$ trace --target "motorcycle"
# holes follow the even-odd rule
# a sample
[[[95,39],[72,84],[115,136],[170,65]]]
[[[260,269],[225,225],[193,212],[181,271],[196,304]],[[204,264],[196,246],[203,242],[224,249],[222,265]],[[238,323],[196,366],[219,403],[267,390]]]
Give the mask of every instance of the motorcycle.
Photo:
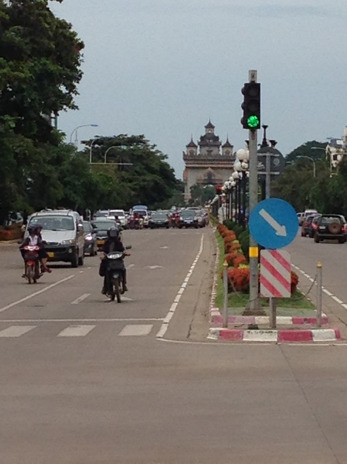
[[[40,262],[39,257],[39,253],[40,247],[36,245],[25,245],[23,248],[24,252],[25,270],[25,276],[27,279],[29,284],[36,283],[41,276],[39,268],[39,264]]]
[[[105,256],[106,262],[106,278],[107,286],[106,294],[113,302],[117,297],[117,302],[121,304],[121,296],[124,292],[124,272],[125,268],[124,263],[124,259],[126,256],[130,256],[130,254],[124,251],[123,252],[116,251],[110,252]],[[126,249],[130,249],[132,247],[127,245]]]

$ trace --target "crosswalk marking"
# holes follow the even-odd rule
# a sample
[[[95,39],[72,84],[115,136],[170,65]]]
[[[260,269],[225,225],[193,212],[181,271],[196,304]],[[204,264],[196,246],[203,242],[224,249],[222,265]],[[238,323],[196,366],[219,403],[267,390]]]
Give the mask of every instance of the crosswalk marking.
[[[88,335],[97,325],[85,324],[72,324],[74,325],[69,325],[55,335],[57,337],[83,337]],[[153,328],[153,324],[126,324],[123,328],[117,335],[120,336],[144,336],[149,335]],[[0,331],[0,338],[18,338],[36,328],[40,328],[40,325],[12,325]],[[41,332],[37,331],[34,333],[38,334]]]
[[[0,337],[9,338],[19,337],[35,328],[37,326],[11,326],[7,328],[0,331]]]
[[[119,334],[121,336],[137,336],[148,335],[151,331],[154,325],[150,324],[134,325],[136,324],[132,325],[127,325],[123,328]]]
[[[96,327],[95,325],[72,325],[62,330],[58,335],[58,336],[63,337],[73,337],[84,336],[86,335]]]

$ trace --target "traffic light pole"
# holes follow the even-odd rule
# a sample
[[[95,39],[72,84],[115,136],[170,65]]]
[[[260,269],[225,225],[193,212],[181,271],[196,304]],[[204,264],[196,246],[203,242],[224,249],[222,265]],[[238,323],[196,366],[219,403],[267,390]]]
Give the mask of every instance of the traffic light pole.
[[[259,282],[258,271],[258,245],[250,234],[249,241],[249,254],[250,276],[249,297],[249,301],[247,307],[244,312],[245,315],[264,314],[264,312],[261,308],[259,303],[258,280]],[[258,195],[257,146],[257,130],[249,130],[249,216],[258,202]]]
[[[244,96],[244,101],[241,106],[243,110],[243,117],[241,120],[243,127],[249,129],[249,216],[258,202],[258,168],[257,151],[258,147],[257,142],[257,131],[260,127],[260,114],[261,110],[260,91],[260,84],[257,83],[257,70],[249,70],[249,82],[245,84],[241,92]],[[250,271],[249,294],[249,301],[247,306],[244,311],[244,314],[255,315],[265,314],[260,305],[259,294],[259,273],[258,268],[259,256],[258,245],[250,233],[249,242],[249,259]]]

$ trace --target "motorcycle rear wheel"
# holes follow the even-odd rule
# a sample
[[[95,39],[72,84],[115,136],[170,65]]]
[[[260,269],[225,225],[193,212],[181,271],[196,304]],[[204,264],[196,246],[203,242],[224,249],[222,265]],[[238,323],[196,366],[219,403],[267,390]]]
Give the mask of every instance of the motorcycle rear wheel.
[[[34,266],[30,265],[27,268],[27,273],[28,283],[31,284],[36,282],[35,275],[35,271]]]
[[[114,283],[114,295],[113,299],[114,299],[116,295],[117,298],[117,302],[120,303],[121,303],[121,295],[120,284],[120,280],[121,279],[117,278]]]

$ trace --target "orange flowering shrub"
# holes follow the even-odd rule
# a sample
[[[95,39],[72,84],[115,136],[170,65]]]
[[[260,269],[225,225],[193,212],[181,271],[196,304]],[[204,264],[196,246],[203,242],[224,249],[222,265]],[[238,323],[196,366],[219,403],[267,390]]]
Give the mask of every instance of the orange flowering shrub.
[[[242,264],[247,264],[247,260],[243,254],[238,252],[229,252],[225,257],[226,262],[227,260],[228,266],[238,267]]]
[[[249,291],[249,287],[250,273],[249,268],[233,268],[228,270],[227,275],[228,273],[228,291],[235,291],[247,293]]]
[[[223,238],[224,244],[225,260],[228,265],[227,273],[228,279],[228,291],[231,292],[236,291],[245,293],[249,292],[250,269],[247,265],[248,263],[247,259],[242,250],[242,247],[236,236],[235,231],[229,229],[223,224],[218,224],[217,229]],[[293,294],[296,290],[299,279],[297,274],[293,271],[291,271],[291,293]],[[223,280],[223,271],[220,276]]]

